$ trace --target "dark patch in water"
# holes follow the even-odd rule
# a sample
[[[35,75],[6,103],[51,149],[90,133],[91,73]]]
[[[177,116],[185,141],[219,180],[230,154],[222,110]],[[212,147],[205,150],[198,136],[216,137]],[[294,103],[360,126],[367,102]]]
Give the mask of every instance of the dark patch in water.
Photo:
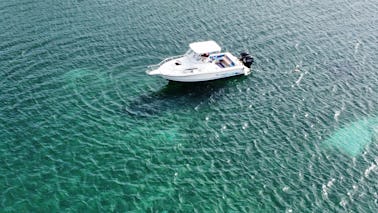
[[[171,111],[180,110],[188,108],[193,108],[201,104],[206,104],[211,96],[215,94],[220,92],[225,86],[241,81],[246,77],[242,77],[238,76],[240,77],[235,77],[206,82],[186,83],[177,82],[169,81],[167,85],[157,92],[153,92],[149,94],[143,95],[125,107],[125,112],[131,115],[135,116],[139,116],[146,117],[154,115],[167,111]]]

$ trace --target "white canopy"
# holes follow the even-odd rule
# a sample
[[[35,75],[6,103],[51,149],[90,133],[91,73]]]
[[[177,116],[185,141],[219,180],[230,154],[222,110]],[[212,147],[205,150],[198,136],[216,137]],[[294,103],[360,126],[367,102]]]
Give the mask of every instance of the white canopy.
[[[195,53],[200,54],[208,53],[219,52],[221,51],[221,47],[214,41],[205,41],[203,42],[199,42],[191,43],[189,46]]]

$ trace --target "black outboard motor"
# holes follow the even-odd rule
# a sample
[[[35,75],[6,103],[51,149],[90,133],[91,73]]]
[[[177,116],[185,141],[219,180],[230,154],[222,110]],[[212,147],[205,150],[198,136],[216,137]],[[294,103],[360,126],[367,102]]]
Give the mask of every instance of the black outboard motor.
[[[248,53],[244,52],[242,52],[241,54],[240,52],[240,56],[239,60],[247,67],[250,68],[252,64],[254,61],[253,57]]]

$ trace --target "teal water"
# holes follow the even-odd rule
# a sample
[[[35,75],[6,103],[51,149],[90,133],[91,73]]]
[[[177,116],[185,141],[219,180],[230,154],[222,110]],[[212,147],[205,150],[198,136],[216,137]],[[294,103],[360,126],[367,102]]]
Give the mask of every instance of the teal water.
[[[376,212],[378,208],[378,140],[376,119],[378,114],[378,15],[378,4],[376,0],[262,1],[194,1],[153,0],[149,1],[85,0],[44,1],[30,0],[11,1],[3,0],[0,4],[0,212],[110,211],[163,212]],[[247,49],[256,57],[252,75],[198,84],[170,83],[162,79],[148,76],[144,72],[147,65],[154,64],[167,57],[185,52],[189,42],[214,39],[225,49],[237,54]]]

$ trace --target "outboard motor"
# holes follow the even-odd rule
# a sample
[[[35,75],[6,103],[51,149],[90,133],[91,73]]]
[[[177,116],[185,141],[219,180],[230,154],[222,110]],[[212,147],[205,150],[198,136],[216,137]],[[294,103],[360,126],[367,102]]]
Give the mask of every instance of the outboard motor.
[[[241,54],[240,52],[240,56],[239,60],[247,67],[250,68],[252,64],[254,61],[253,57],[248,53],[244,52],[242,52]]]

